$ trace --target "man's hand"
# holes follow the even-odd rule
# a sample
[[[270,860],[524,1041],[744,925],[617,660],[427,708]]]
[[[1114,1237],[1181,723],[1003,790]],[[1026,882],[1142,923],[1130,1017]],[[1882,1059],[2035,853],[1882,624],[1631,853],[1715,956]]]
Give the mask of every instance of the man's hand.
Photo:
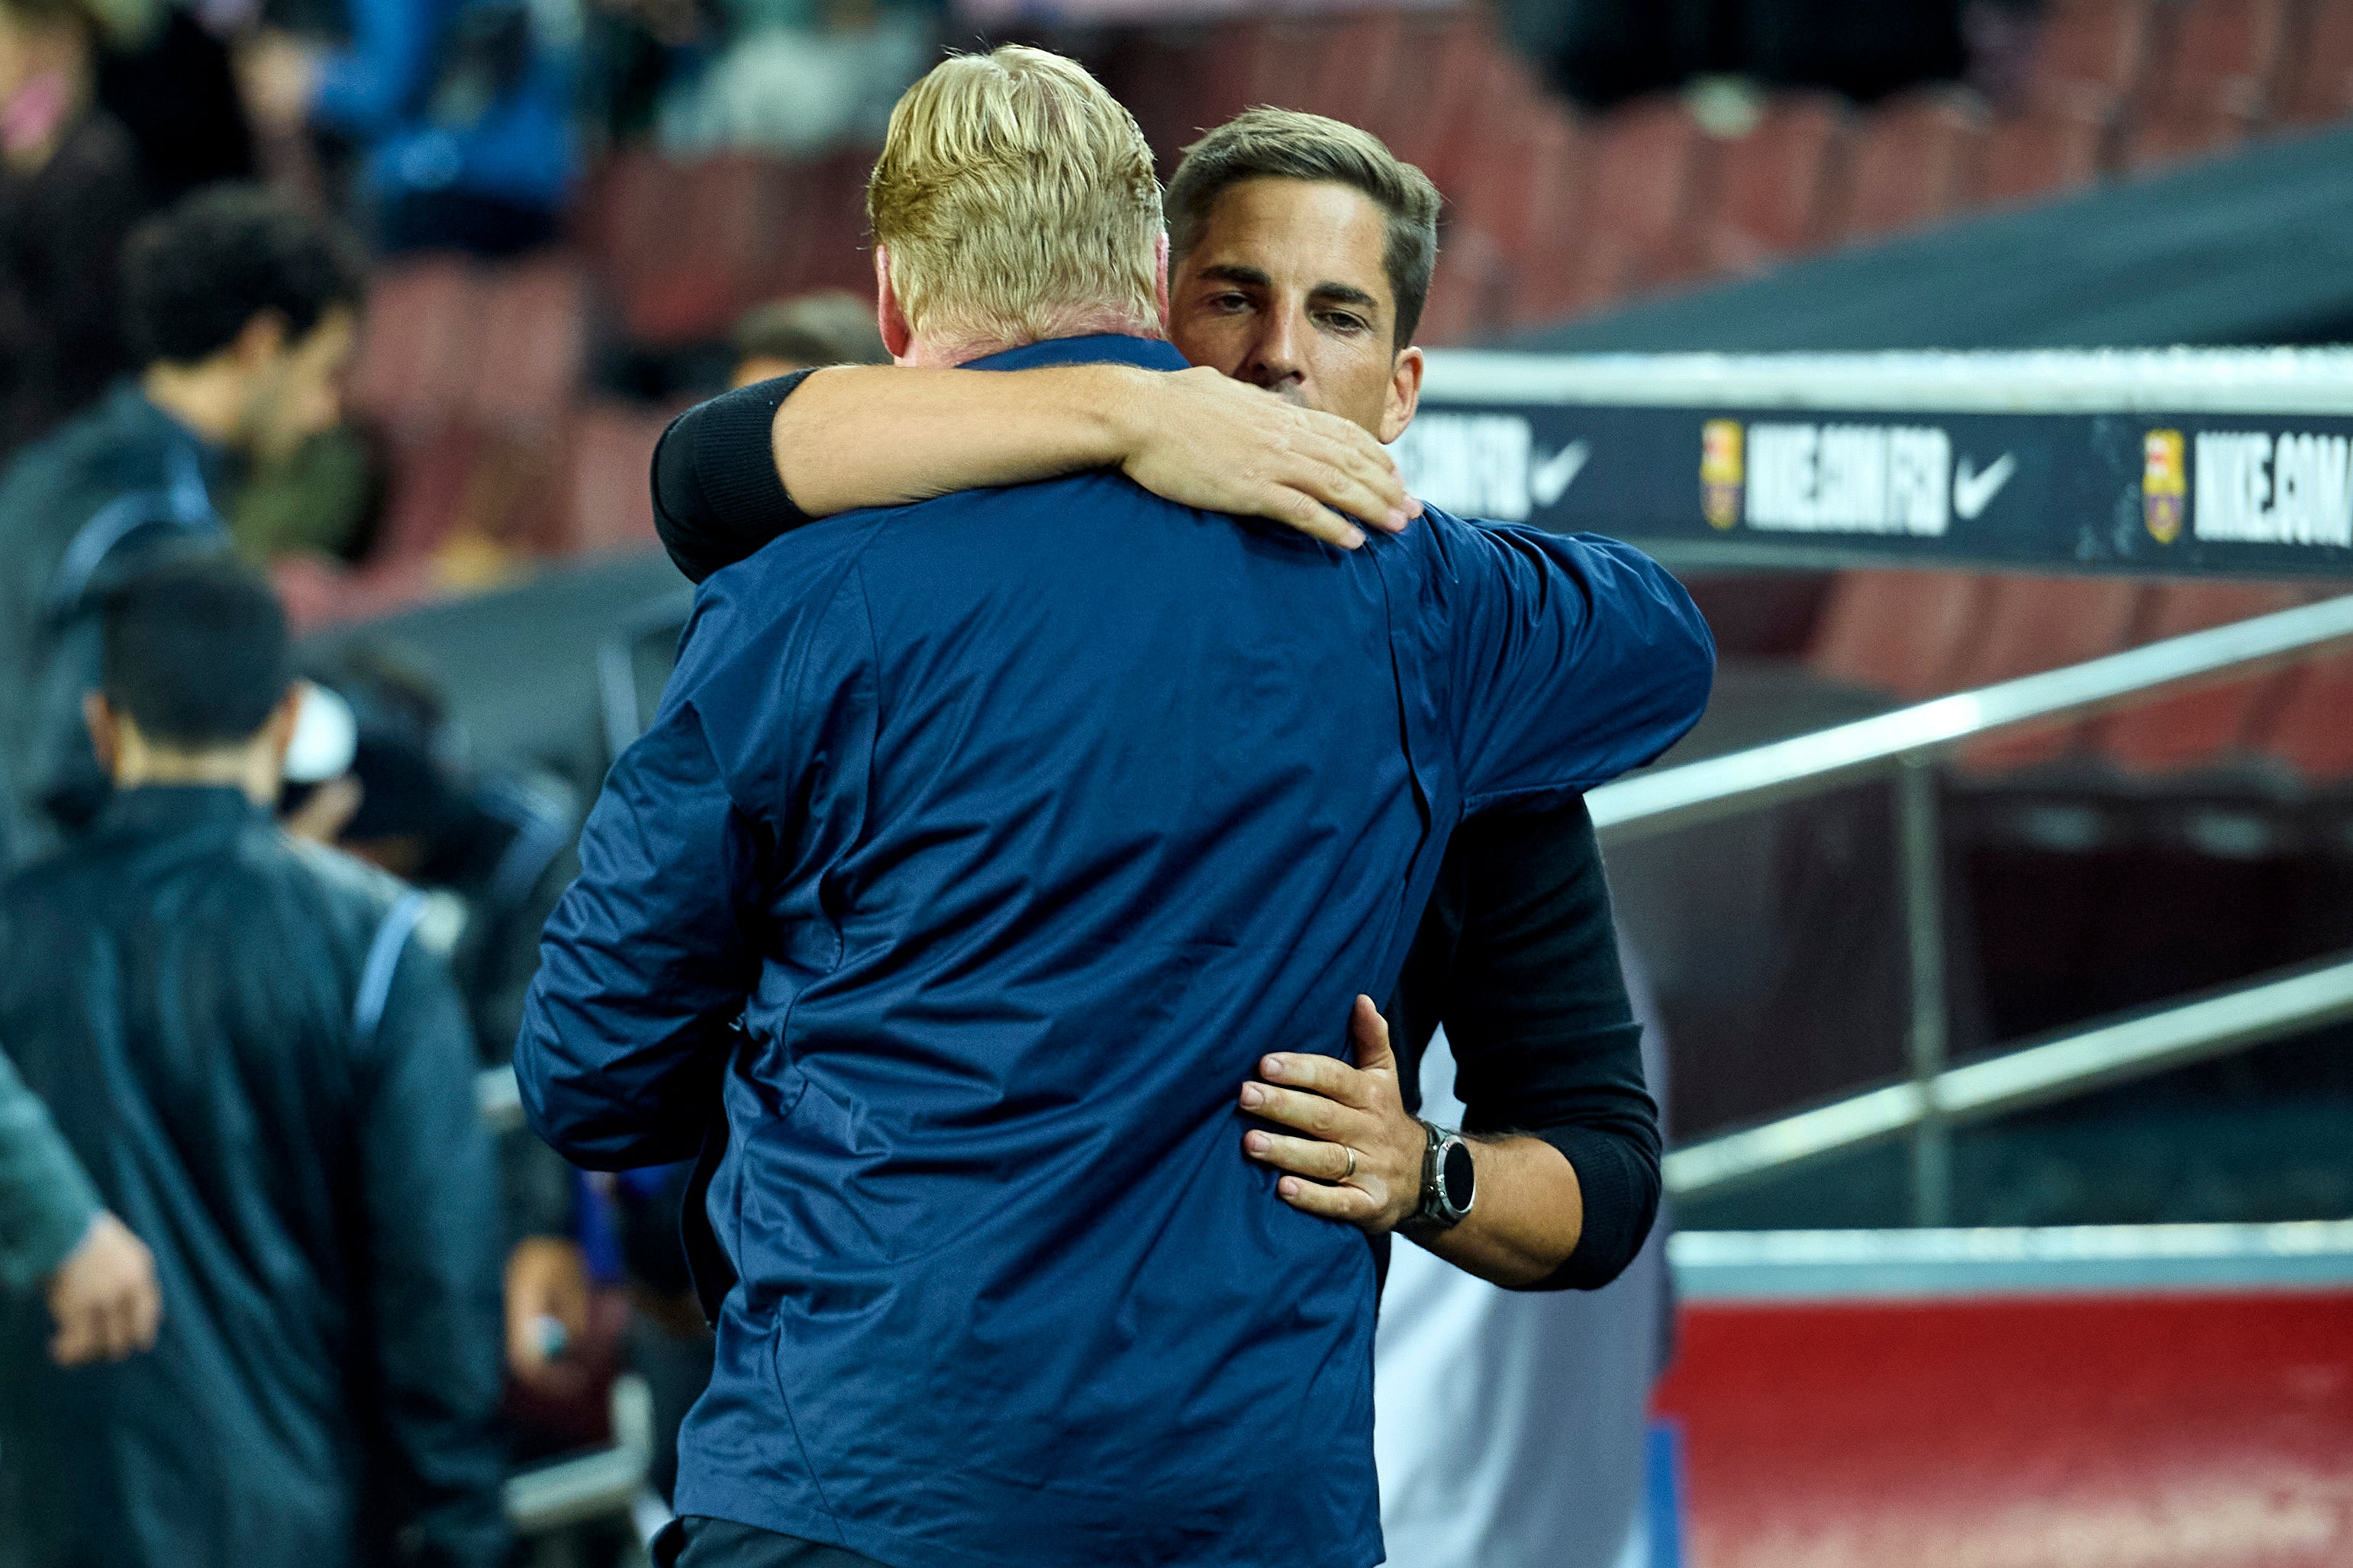
[[[1181,505],[1237,515],[1270,518],[1324,542],[1354,550],[1365,538],[1352,518],[1390,532],[1401,531],[1421,508],[1406,493],[1392,459],[1374,437],[1344,418],[1302,407],[1208,367],[1140,377],[1126,428],[1124,473],[1142,487]]]
[[[1353,1225],[1371,1235],[1391,1230],[1419,1208],[1427,1139],[1422,1124],[1405,1110],[1387,1023],[1369,998],[1359,994],[1350,1018],[1359,1067],[1320,1055],[1282,1053],[1267,1056],[1261,1063],[1261,1079],[1242,1086],[1239,1103],[1250,1114],[1307,1134],[1297,1138],[1254,1129],[1244,1134],[1245,1152],[1287,1173],[1278,1181],[1278,1194],[1294,1208]]]
[[[47,1301],[58,1328],[49,1352],[58,1364],[70,1366],[100,1360],[115,1361],[154,1345],[163,1310],[150,1249],[112,1214],[100,1213],[94,1218],[80,1242],[47,1280]]]
[[[587,1331],[589,1288],[585,1254],[577,1244],[558,1237],[533,1236],[520,1240],[511,1255],[505,1269],[505,1314],[509,1367],[519,1382],[534,1386],[546,1384],[552,1363],[567,1346],[579,1344]]]

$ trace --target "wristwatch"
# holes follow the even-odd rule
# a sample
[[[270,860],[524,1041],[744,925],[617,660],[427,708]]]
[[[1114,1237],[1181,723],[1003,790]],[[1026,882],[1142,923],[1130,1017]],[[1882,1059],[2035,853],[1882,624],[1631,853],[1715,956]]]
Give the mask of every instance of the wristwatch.
[[[1460,1223],[1471,1211],[1474,1198],[1475,1164],[1471,1145],[1459,1134],[1426,1121],[1421,1121],[1427,1138],[1419,1208],[1406,1223],[1409,1230],[1425,1234],[1448,1230]]]

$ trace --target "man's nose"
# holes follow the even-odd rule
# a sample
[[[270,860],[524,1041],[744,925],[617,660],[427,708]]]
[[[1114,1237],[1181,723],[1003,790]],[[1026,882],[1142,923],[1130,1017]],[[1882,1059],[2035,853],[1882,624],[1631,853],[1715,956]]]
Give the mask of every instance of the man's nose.
[[[1302,323],[1292,312],[1271,312],[1267,316],[1248,365],[1246,379],[1270,389],[1281,390],[1304,378]]]

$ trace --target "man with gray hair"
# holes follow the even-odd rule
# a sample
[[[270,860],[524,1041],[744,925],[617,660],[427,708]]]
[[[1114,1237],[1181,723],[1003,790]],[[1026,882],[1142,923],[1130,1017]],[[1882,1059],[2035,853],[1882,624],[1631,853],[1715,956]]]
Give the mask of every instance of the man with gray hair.
[[[1497,1274],[1537,1278],[1576,1246],[1558,1152],[1533,1139],[1425,1142],[1411,1119],[1323,1118],[1362,1142],[1291,1136],[1306,1106],[1354,1075],[1396,1094],[1397,1067],[1368,995],[1390,993],[1452,827],[1467,814],[1558,800],[1655,756],[1698,717],[1713,648],[1688,596],[1654,563],[1607,541],[1386,514],[1339,529],[1353,550],[1189,510],[1099,473],[849,515],[795,534],[705,583],[655,725],[616,765],[583,841],[583,875],[553,920],[516,1063],[533,1126],[581,1163],[616,1167],[702,1153],[715,1245],[697,1264],[719,1300],[718,1370],[681,1442],[684,1562],[1077,1568],[1108,1563],[1367,1568],[1382,1557],[1371,1447],[1372,1254],[1347,1227],[1418,1229]],[[988,370],[1108,363],[1123,382],[1182,371],[1158,333],[1167,258],[1150,155],[1130,117],[1070,61],[1013,47],[945,62],[901,101],[870,191],[883,336],[899,363]],[[1269,1454],[1313,1459],[1278,1481]]]

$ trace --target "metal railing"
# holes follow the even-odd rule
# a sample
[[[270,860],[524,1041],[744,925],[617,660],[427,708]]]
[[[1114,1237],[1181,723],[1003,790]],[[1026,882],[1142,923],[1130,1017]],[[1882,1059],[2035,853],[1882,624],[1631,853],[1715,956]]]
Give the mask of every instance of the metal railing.
[[[1950,1214],[1951,1128],[2353,1016],[2353,960],[2292,973],[1955,1068],[1948,1062],[1942,850],[1937,820],[1936,762],[1947,751],[1981,736],[2094,713],[2297,660],[2353,639],[2353,595],[2269,615],[1600,787],[1588,800],[1603,843],[1624,844],[1882,776],[1894,779],[1911,1004],[1907,1042],[1910,1079],[1670,1152],[1664,1173],[1669,1192],[1687,1198],[1772,1174],[1803,1162],[1907,1133],[1911,1137],[1915,1223],[1939,1226]]]

